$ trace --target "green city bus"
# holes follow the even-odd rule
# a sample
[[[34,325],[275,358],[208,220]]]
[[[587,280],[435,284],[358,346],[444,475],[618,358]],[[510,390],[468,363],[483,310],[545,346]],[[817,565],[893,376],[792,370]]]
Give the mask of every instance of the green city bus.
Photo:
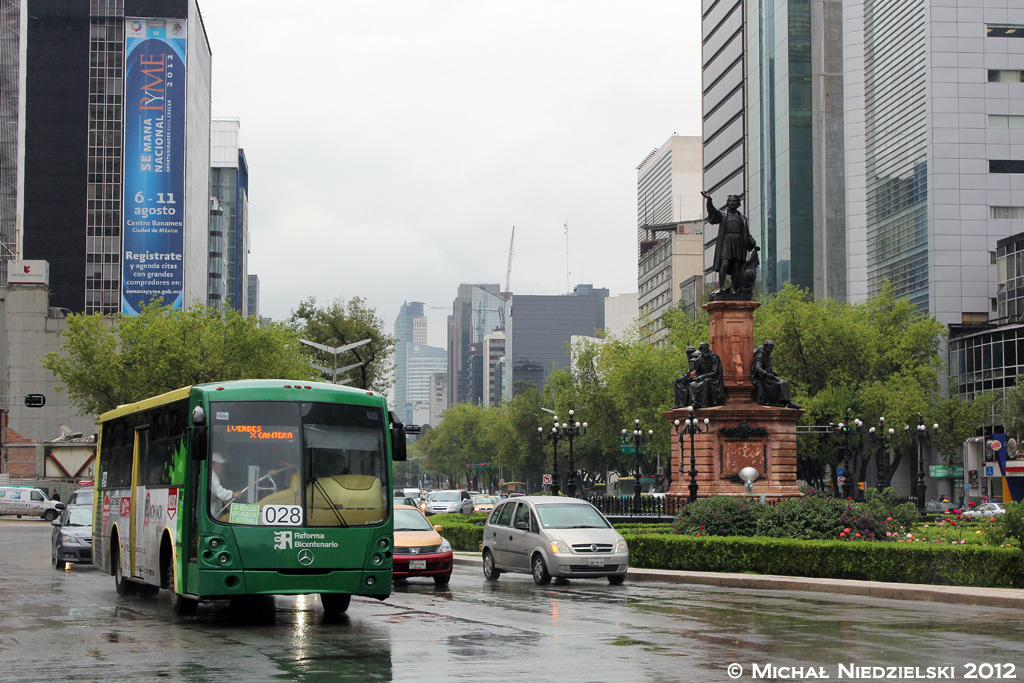
[[[170,591],[173,612],[182,615],[194,613],[200,600],[237,598],[245,595],[318,594],[326,614],[345,613],[353,594],[384,600],[390,593],[392,581],[392,460],[406,460],[405,428],[388,409],[384,395],[337,385],[276,380],[242,380],[189,386],[117,408],[100,416],[94,530],[94,563],[114,577],[118,594],[156,595],[162,587]]]

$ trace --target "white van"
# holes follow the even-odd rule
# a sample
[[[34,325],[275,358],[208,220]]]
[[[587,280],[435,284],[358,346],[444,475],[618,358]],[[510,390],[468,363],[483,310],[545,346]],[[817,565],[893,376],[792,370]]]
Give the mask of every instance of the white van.
[[[19,518],[26,516],[42,517],[46,521],[51,522],[59,516],[60,511],[64,509],[64,504],[49,498],[41,489],[29,487],[5,486],[0,486],[0,515],[15,515]]]

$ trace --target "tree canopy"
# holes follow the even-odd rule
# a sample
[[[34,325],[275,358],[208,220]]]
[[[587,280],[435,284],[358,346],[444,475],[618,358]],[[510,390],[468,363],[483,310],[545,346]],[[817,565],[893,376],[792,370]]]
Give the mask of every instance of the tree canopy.
[[[138,316],[106,317],[100,314],[68,316],[60,351],[47,354],[41,361],[65,386],[71,402],[85,414],[104,412],[120,405],[196,383],[252,378],[310,379],[312,372],[296,331],[286,324],[261,325],[256,317],[245,317],[230,309],[223,315],[215,309],[197,305],[177,311],[169,305],[153,303],[144,307]]]
[[[334,369],[336,363],[338,368],[359,364],[343,375],[349,382],[350,386],[384,393],[389,388],[394,365],[393,361],[395,340],[385,332],[384,320],[358,296],[345,301],[338,298],[323,306],[318,306],[315,297],[308,297],[291,314],[292,323],[301,338],[334,348],[341,347],[368,339],[370,343],[344,351],[336,359],[332,354],[309,347],[315,363],[323,367]]]

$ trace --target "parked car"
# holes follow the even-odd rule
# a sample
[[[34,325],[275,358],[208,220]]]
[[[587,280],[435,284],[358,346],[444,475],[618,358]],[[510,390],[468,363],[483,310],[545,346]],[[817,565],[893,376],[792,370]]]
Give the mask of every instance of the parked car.
[[[988,518],[1006,513],[1005,506],[1001,503],[990,502],[978,506],[963,513],[963,516],[975,518]]]
[[[610,584],[617,585],[624,581],[628,569],[629,555],[626,541],[594,506],[586,501],[573,498],[546,496],[527,496],[507,499],[494,508],[485,524],[483,546],[483,572],[486,580],[496,580],[503,571],[530,573],[537,585],[547,585],[552,577],[571,578],[606,577]]]
[[[42,517],[46,521],[55,521],[65,507],[64,503],[53,500],[39,488],[14,486],[0,486],[0,514],[13,514],[20,518],[24,516]]]
[[[437,491],[427,499],[427,506],[423,513],[427,515],[446,513],[453,513],[470,514],[474,511],[472,499],[468,491],[455,489]]]
[[[67,503],[68,506],[75,505],[93,505],[94,488],[91,486],[83,486],[72,492]]]
[[[499,501],[501,499],[497,496],[483,495],[477,495],[472,498],[474,512],[490,512]]]
[[[931,501],[927,501],[925,505],[925,515],[946,515],[955,514],[953,512],[956,508],[956,504],[948,501]]]
[[[392,575],[395,580],[402,580],[414,577],[432,577],[436,586],[445,586],[449,583],[453,567],[453,550],[449,542],[441,537],[442,526],[431,524],[416,506],[401,505],[394,508],[394,545],[392,557],[393,569]]]
[[[70,505],[65,508],[57,520],[52,521],[53,529],[51,539],[51,560],[55,569],[64,570],[66,562],[77,563],[92,563],[92,540],[93,506],[89,505]]]

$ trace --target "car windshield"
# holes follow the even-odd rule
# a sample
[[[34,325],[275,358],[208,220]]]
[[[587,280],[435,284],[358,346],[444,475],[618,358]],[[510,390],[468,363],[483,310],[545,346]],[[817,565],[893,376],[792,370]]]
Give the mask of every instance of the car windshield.
[[[211,515],[220,522],[255,525],[275,523],[264,516],[265,510],[297,510],[298,526],[353,526],[379,524],[387,518],[387,460],[384,448],[385,429],[383,412],[377,407],[353,405],[267,401],[263,402],[211,402],[209,499]]]
[[[477,496],[473,498],[473,502],[477,504],[492,504],[497,502],[498,498],[494,496]]]
[[[93,501],[93,488],[81,488],[72,493],[72,497],[68,504],[91,504]]]
[[[460,492],[456,490],[451,490],[449,491],[441,491],[435,494],[435,496],[431,499],[436,502],[458,502],[461,498]]]
[[[609,528],[609,525],[596,509],[590,505],[568,505],[545,504],[536,506],[542,526],[546,528],[559,528],[563,529],[580,528]]]
[[[415,510],[401,509],[396,509],[394,516],[394,531],[421,531],[432,530],[433,526],[429,522],[421,513]]]
[[[92,522],[92,508],[73,508],[68,510],[68,518],[65,526],[91,526]]]

